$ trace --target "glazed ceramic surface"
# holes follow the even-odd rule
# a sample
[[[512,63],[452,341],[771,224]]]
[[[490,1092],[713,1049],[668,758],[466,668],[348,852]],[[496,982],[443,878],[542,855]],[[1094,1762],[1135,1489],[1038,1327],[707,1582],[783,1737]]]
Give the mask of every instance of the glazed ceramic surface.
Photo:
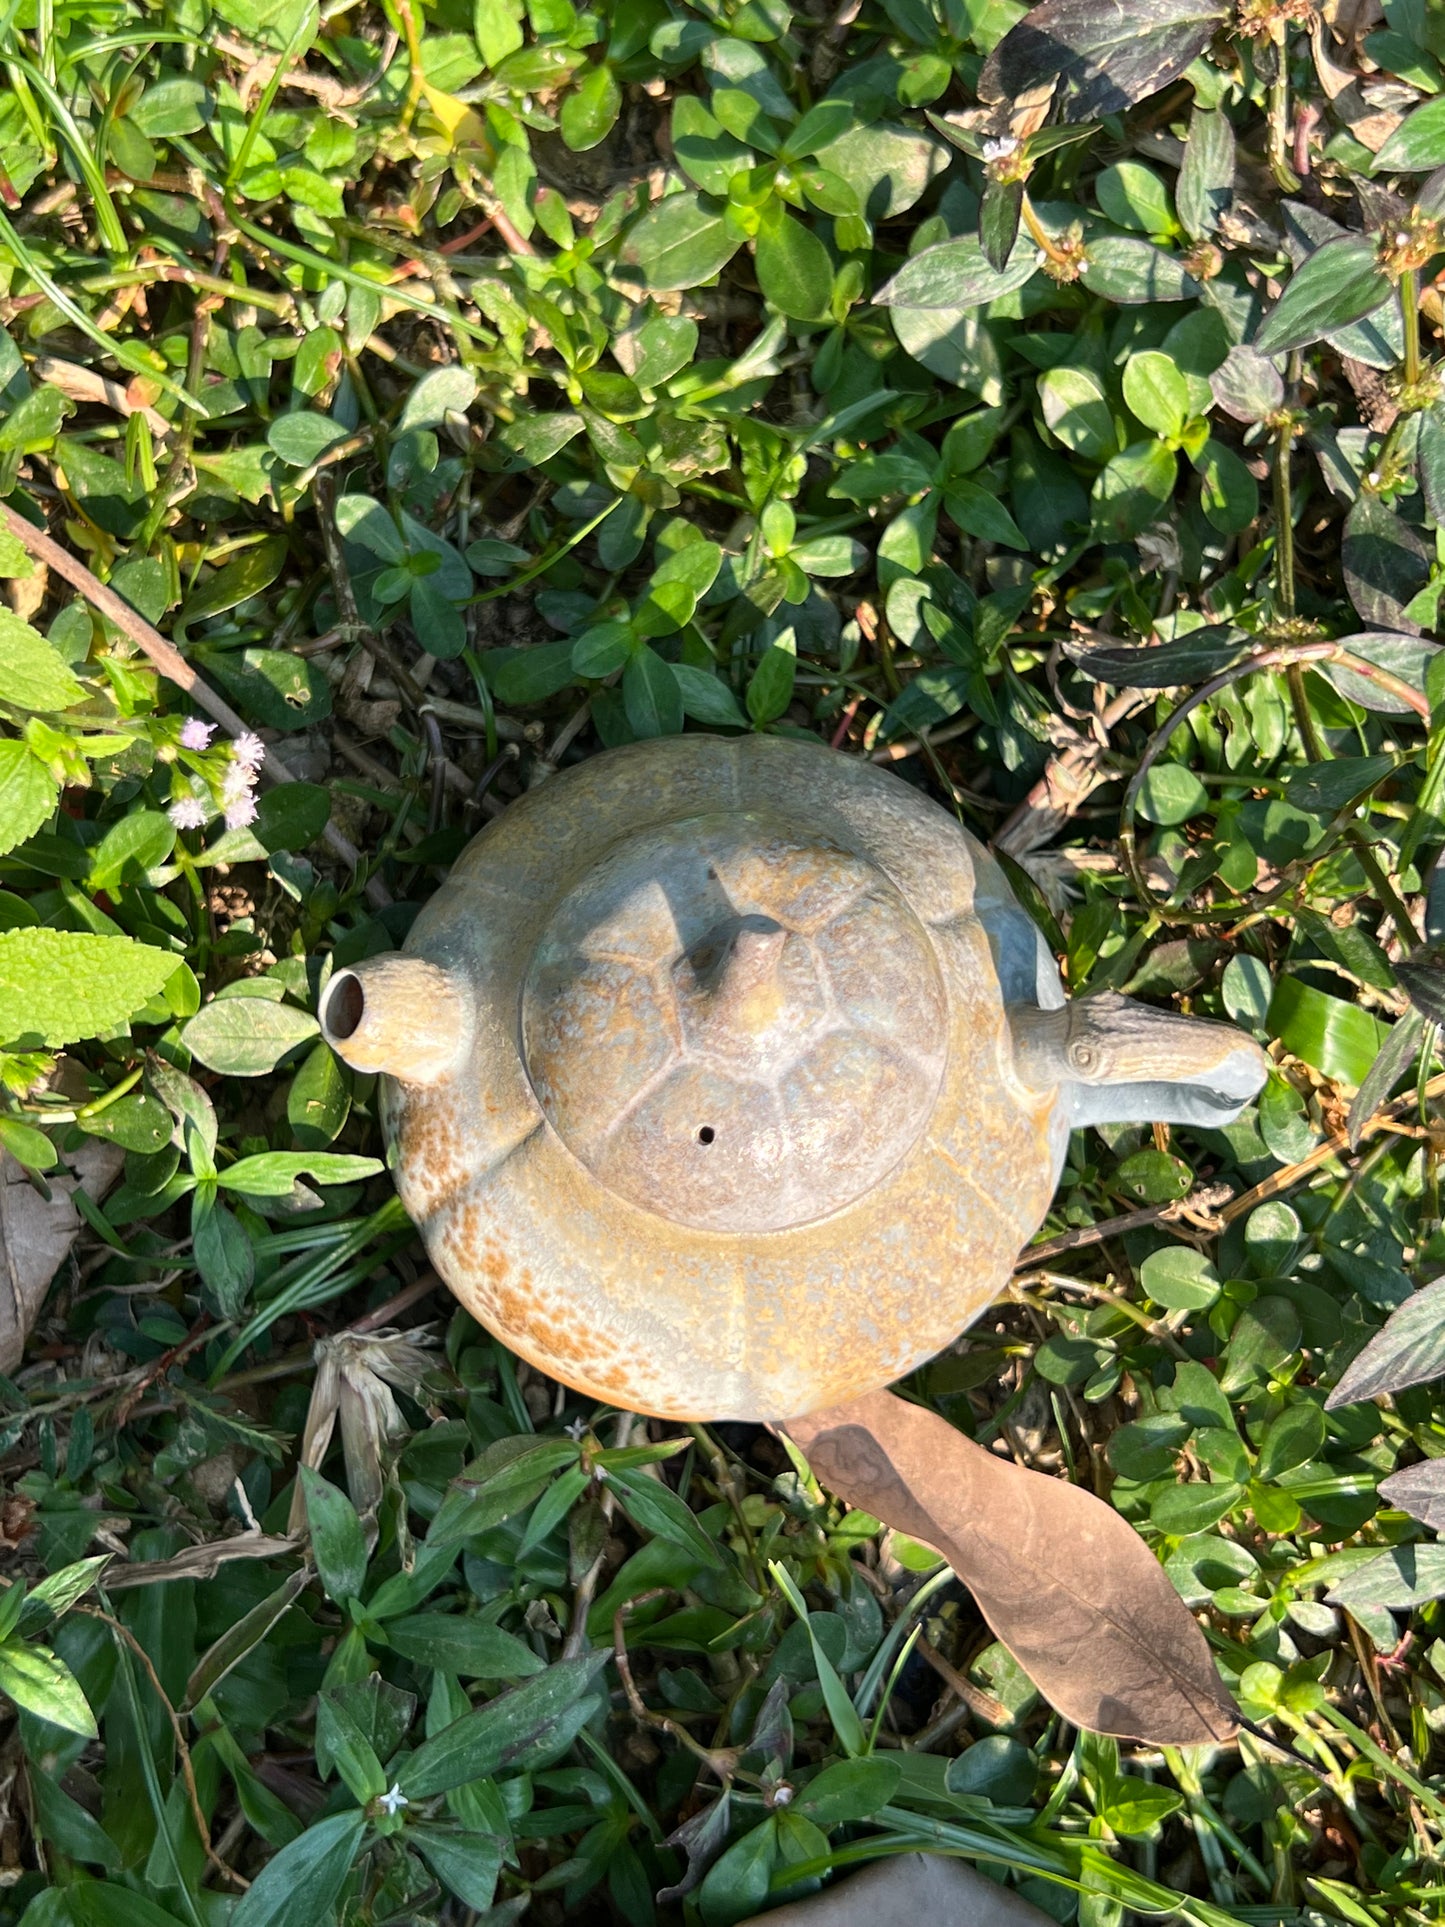
[[[322,1007],[323,1031],[348,1062],[387,1073],[383,1109],[401,1197],[453,1292],[518,1354],[570,1385],[621,1407],[671,1417],[779,1419],[834,1405],[891,1382],[951,1341],[999,1292],[1050,1203],[1072,1123],[1110,1116],[1231,1117],[1260,1081],[1259,1053],[1229,1028],[1143,1012],[1119,998],[1067,1006],[1055,964],[994,861],[937,806],[869,763],[781,738],[683,736],[603,754],[535,788],[473,842],[414,925],[403,954],[336,973]]]

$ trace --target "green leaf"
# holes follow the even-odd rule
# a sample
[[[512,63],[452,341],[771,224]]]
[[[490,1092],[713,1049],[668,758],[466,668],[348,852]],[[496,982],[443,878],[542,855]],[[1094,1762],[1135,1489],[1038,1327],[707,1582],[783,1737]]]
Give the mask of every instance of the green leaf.
[[[636,1525],[660,1538],[685,1547],[712,1569],[724,1569],[726,1564],[714,1539],[704,1532],[691,1508],[668,1487],[640,1472],[613,1470],[607,1475],[623,1510]]]
[[[761,726],[776,720],[784,713],[792,699],[796,670],[796,652],[775,642],[764,652],[748,684],[746,699],[748,713],[755,724]]]
[[[1175,196],[1179,219],[1187,234],[1195,241],[1205,240],[1216,232],[1220,219],[1232,203],[1236,164],[1236,146],[1233,125],[1222,111],[1205,109],[1196,103],[1191,114],[1186,145]]]
[[[832,1662],[824,1650],[810,1617],[801,1593],[786,1569],[777,1561],[769,1561],[769,1570],[775,1583],[806,1628],[824,1701],[838,1739],[850,1758],[855,1758],[867,1752],[867,1740],[861,1720]]]
[[[1325,1403],[1328,1410],[1401,1390],[1445,1374],[1445,1279],[1437,1280],[1417,1291],[1399,1307],[1350,1364]]]
[[[817,320],[827,317],[833,284],[833,265],[825,245],[812,231],[789,214],[776,207],[757,233],[755,256],[757,277],[765,297],[784,314],[794,319]]]
[[[4,739],[0,741],[0,856],[5,854],[28,840],[51,817],[59,799],[60,785],[47,768],[22,740]]]
[[[726,211],[704,201],[699,194],[686,192],[668,196],[654,206],[631,228],[622,252],[622,262],[638,270],[646,287],[659,292],[690,289],[714,278],[734,255],[745,239],[741,225]]]
[[[826,1830],[836,1826],[867,1820],[892,1800],[902,1778],[901,1766],[896,1762],[880,1756],[837,1761],[813,1778],[798,1794],[791,1810]]]
[[[1360,757],[1342,757],[1326,763],[1305,765],[1291,770],[1285,783],[1285,798],[1293,807],[1313,814],[1332,815],[1356,798],[1364,795],[1397,767],[1396,758],[1387,755]]]
[[[131,811],[112,827],[93,851],[87,886],[92,893],[109,892],[122,885],[144,883],[148,871],[163,866],[173,850],[176,839],[176,827],[164,813],[142,810]]]
[[[1289,1407],[1270,1423],[1261,1442],[1255,1473],[1256,1478],[1266,1482],[1278,1479],[1282,1474],[1314,1459],[1325,1443],[1326,1423],[1322,1408],[1311,1402],[1303,1401]]]
[[[360,1811],[349,1811],[316,1821],[268,1862],[231,1913],[230,1927],[315,1927],[330,1918],[362,1839],[366,1820]]]
[[[1218,1297],[1221,1289],[1218,1277],[1205,1255],[1188,1246],[1167,1246],[1150,1254],[1139,1268],[1140,1285],[1154,1302],[1168,1309],[1183,1310],[1206,1310]]]
[[[1212,526],[1226,534],[1239,534],[1256,519],[1259,511],[1259,488],[1243,459],[1232,449],[1211,436],[1194,462],[1202,481],[1201,502],[1206,517]]]
[[[385,1792],[387,1783],[382,1768],[370,1743],[348,1711],[337,1699],[334,1692],[323,1691],[318,1697],[316,1709],[316,1732],[319,1755],[335,1767],[354,1799],[362,1806]]]
[[[367,1551],[362,1527],[350,1499],[309,1466],[301,1466],[298,1476],[303,1490],[313,1555],[327,1595],[338,1604],[359,1597],[366,1573]]]
[[[1328,241],[1312,253],[1295,271],[1252,344],[1259,355],[1276,356],[1310,344],[1377,311],[1390,298],[1393,286],[1378,262],[1376,244],[1371,236],[1348,234]]]
[[[996,493],[961,476],[950,483],[943,498],[946,512],[958,528],[970,535],[989,542],[1026,551],[1029,543]]]
[[[1149,820],[1165,826],[1176,826],[1208,808],[1208,793],[1193,770],[1180,763],[1156,762],[1147,773],[1140,788],[1138,799],[1138,812]]]
[[[1110,460],[1095,482],[1092,497],[1093,530],[1106,540],[1130,540],[1156,520],[1173,495],[1178,473],[1177,457],[1165,443],[1157,440],[1132,444]]]
[[[0,700],[19,709],[41,712],[61,711],[84,700],[84,689],[56,649],[32,627],[8,610],[0,607]]]
[[[623,672],[622,689],[628,722],[637,738],[650,738],[681,733],[684,718],[681,691],[669,665],[650,648],[644,647],[632,656]]]
[[[346,437],[348,431],[342,424],[315,411],[298,411],[279,416],[269,425],[266,437],[267,444],[284,463],[297,469],[310,467],[331,447]]]
[[[1091,462],[1106,462],[1118,449],[1118,439],[1113,415],[1100,380],[1092,370],[1066,365],[1044,371],[1037,383],[1042,412],[1047,425],[1065,448]]]
[[[1202,51],[1227,16],[1227,8],[1215,0],[1150,0],[1150,4],[1103,9],[1090,0],[1042,0],[1005,34],[986,60],[977,85],[984,102],[1010,103],[1051,81],[1056,84],[1059,117],[1073,124],[1120,112],[1171,84]]]
[[[897,308],[960,311],[986,305],[1016,291],[1032,279],[1043,256],[1032,240],[1020,241],[1004,270],[995,269],[988,261],[978,240],[970,237],[938,243],[913,256],[873,297],[874,305]]]
[[[695,721],[713,727],[746,727],[746,720],[730,687],[716,674],[685,664],[671,664],[685,715]]]
[[[424,1799],[511,1768],[515,1769],[567,1742],[580,1728],[579,1710],[596,1705],[588,1692],[606,1657],[597,1654],[555,1663],[544,1672],[462,1716],[426,1742],[403,1765],[398,1776],[402,1790],[411,1800]]]
[[[563,139],[568,148],[577,152],[591,150],[603,141],[616,123],[622,102],[622,90],[610,65],[598,64],[587,68],[573,89],[562,102],[559,119]]]
[[[134,1889],[107,1881],[86,1881],[74,1882],[64,1890],[68,1912],[64,1917],[65,1927],[182,1927],[176,1916]]]
[[[520,1679],[544,1670],[545,1662],[518,1638],[472,1615],[432,1612],[388,1622],[386,1630],[390,1645],[414,1663],[463,1678]]]
[[[0,1648],[0,1691],[26,1711],[66,1731],[94,1739],[99,1731],[86,1697],[70,1669],[47,1648],[13,1638]]]
[[[456,364],[434,369],[426,375],[411,389],[397,424],[397,435],[415,430],[441,427],[448,415],[465,416],[479,392],[477,379],[470,369]]]
[[[1350,1087],[1360,1086],[1389,1033],[1388,1027],[1359,1006],[1324,993],[1296,977],[1285,975],[1275,985],[1268,1016],[1269,1031],[1294,1055],[1319,1072]]]
[[[385,1168],[378,1159],[319,1151],[261,1153],[244,1158],[219,1173],[218,1181],[222,1187],[244,1196],[261,1197],[286,1197],[291,1195],[298,1179],[309,1175],[318,1185],[358,1182],[380,1173]]]
[[[1243,1487],[1234,1481],[1222,1481],[1210,1484],[1200,1483],[1173,1486],[1156,1496],[1150,1506],[1150,1520],[1161,1530],[1175,1537],[1185,1537],[1206,1531],[1229,1513],[1243,1496]]]
[[[495,1836],[474,1831],[448,1830],[428,1825],[408,1829],[408,1843],[418,1851],[439,1880],[466,1906],[484,1913],[491,1907],[502,1860],[502,1846]]]
[[[1151,349],[1131,356],[1126,366],[1123,381],[1124,398],[1131,411],[1142,424],[1164,437],[1176,440],[1182,433],[1190,414],[1188,385],[1169,355]]]
[[[1135,1837],[1149,1833],[1184,1805],[1183,1796],[1173,1789],[1151,1784],[1134,1776],[1125,1775],[1112,1784],[1108,1800],[1100,1809],[1100,1817],[1113,1832],[1123,1837]]]
[[[1376,153],[1373,172],[1426,172],[1445,165],[1445,96],[1439,96],[1415,108],[1394,131]]]
[[[125,938],[66,932],[37,927],[0,933],[0,1042],[26,1049],[65,1044],[114,1030],[159,992],[178,968],[178,956]]]
[[[1445,1596],[1445,1544],[1423,1544],[1399,1546],[1359,1566],[1326,1595],[1327,1601],[1357,1614],[1367,1608],[1402,1611]]]
[[[230,1076],[258,1077],[268,1074],[292,1050],[320,1033],[315,1016],[294,1006],[258,997],[231,996],[212,1000],[187,1024],[183,1035],[186,1046],[199,1061],[214,1070]]]

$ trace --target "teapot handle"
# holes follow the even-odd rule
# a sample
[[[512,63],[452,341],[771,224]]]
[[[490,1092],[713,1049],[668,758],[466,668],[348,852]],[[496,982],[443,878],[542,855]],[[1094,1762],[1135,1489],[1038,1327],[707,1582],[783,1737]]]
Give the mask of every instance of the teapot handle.
[[[1009,1011],[1016,1072],[1027,1086],[1038,1091],[1061,1088],[1069,1099],[1071,1124],[1183,1123],[1215,1127],[1231,1122],[1263,1085],[1271,1065],[1259,1045],[1229,1024],[1160,1010],[1110,991],[1079,997],[1052,1011],[1016,1004]]]

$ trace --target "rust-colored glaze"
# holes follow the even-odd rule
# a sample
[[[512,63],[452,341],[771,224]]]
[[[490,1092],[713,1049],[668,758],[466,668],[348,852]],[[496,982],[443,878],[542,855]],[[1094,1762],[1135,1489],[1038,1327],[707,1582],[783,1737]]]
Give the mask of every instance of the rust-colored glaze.
[[[537,787],[473,842],[413,927],[404,955],[338,975],[321,1010],[325,1034],[349,1057],[345,1017],[364,1033],[371,982],[430,997],[447,1033],[425,1047],[426,1083],[394,1055],[383,1108],[401,1196],[449,1285],[487,1327],[538,1367],[600,1400],[669,1417],[778,1419],[844,1403],[901,1376],[947,1343],[994,1298],[1048,1207],[1069,1130],[1047,1029],[1021,1075],[1008,1008],[1056,1010],[1065,1001],[1055,967],[991,857],[934,805],[874,766],[792,741],[686,736],[604,754]]]

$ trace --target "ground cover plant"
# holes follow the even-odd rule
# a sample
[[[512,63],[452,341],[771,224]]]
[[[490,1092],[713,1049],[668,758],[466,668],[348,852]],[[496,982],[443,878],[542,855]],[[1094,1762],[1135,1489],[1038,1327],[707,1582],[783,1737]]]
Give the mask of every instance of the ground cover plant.
[[[919,1845],[970,1859],[1063,1922],[1418,1923],[1441,1913],[1445,1312],[1440,1194],[1445,682],[1434,631],[1444,578],[1445,17],[1425,0],[1121,0],[855,0],[794,10],[780,0],[391,0],[320,10],[299,0],[21,0],[0,22],[0,575],[0,1240],[0,1536],[0,1919],[45,1927],[573,1919],[724,1927],[871,1859]],[[594,1408],[522,1368],[439,1289],[385,1176],[374,1091],[319,1043],[315,1000],[331,967],[394,947],[460,847],[514,796],[603,746],[694,727],[802,732],[889,765],[990,839],[1077,990],[1113,988],[1242,1024],[1276,1063],[1260,1102],[1226,1132],[1099,1130],[1076,1136],[1054,1212],[1002,1305],[903,1389],[985,1446],[1108,1498],[1197,1613],[1248,1723],[1236,1743],[1186,1752],[1100,1740],[1054,1714],[931,1553],[832,1502],[765,1431],[650,1424]]]

